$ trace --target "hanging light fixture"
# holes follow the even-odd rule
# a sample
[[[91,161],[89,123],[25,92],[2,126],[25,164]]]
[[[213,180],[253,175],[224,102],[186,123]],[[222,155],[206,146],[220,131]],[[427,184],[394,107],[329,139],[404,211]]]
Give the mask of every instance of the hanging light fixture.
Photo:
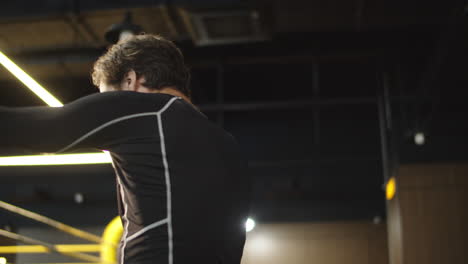
[[[105,38],[109,43],[114,44],[128,37],[141,33],[143,30],[141,26],[132,23],[132,16],[130,12],[127,12],[123,21],[119,23],[111,25],[107,32],[105,34]]]

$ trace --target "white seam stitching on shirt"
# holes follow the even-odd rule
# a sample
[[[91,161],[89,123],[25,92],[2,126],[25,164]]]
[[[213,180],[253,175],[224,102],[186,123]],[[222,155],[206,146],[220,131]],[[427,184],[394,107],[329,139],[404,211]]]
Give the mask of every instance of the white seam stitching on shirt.
[[[172,218],[172,212],[171,189],[171,184],[170,179],[169,168],[167,160],[167,155],[165,145],[165,139],[162,124],[162,119],[161,115],[175,99],[179,98],[173,98],[173,100],[168,103],[167,107],[165,107],[158,112],[157,116],[159,132],[161,144],[161,149],[163,161],[164,169],[165,169],[166,187],[167,212],[168,225],[168,252],[169,250],[168,259],[168,264],[173,264],[173,241]]]
[[[173,251],[172,230],[172,226],[171,203],[171,191],[170,178],[166,155],[165,143],[164,138],[162,123],[162,119],[160,114],[157,115],[158,120],[159,134],[160,134],[161,142],[161,149],[163,161],[164,169],[165,169],[166,187],[167,212],[168,226],[168,248],[169,252],[168,257],[168,264],[172,264],[173,258]]]
[[[93,134],[105,128],[106,127],[119,122],[129,119],[146,116],[155,115],[159,114],[165,111],[175,100],[180,99],[182,99],[179,97],[174,97],[166,103],[166,104],[162,109],[157,112],[148,112],[129,115],[117,118],[107,122],[92,130],[76,140],[69,145],[63,148],[56,152],[56,153],[60,153],[65,151],[79,143]]]
[[[166,186],[166,194],[168,207],[168,214],[167,218],[168,226],[169,248],[169,263],[172,264],[172,227],[170,211],[171,202],[170,199],[170,190],[169,173],[167,164],[165,148],[164,141],[164,136],[162,133],[161,114],[176,100],[181,98],[179,97],[174,97],[166,103],[166,104],[160,111],[156,112],[143,113],[122,117],[108,122],[93,130],[82,137],[64,149],[65,150],[75,145],[87,137],[105,127],[120,121],[125,120],[125,117],[130,118],[142,116],[147,115],[156,115],[157,117],[159,128],[161,145],[161,149],[163,158],[163,162],[165,170]],[[124,205],[124,214],[123,218],[125,221],[124,232],[122,241],[121,256],[121,263],[119,264],[124,264],[124,252],[126,245],[127,241],[128,229],[129,222],[127,216],[127,204],[125,200],[124,190],[120,180],[117,174],[117,178],[120,186],[121,191],[122,201]]]
[[[168,220],[166,217],[165,219],[158,221],[147,226],[137,232],[126,238],[126,242],[128,242],[136,238],[149,230],[153,229],[154,228],[158,227],[168,222]]]
[[[156,113],[161,114],[165,111],[166,111],[169,106],[172,105],[173,102],[178,99],[181,99],[181,97],[175,97],[170,100],[168,102],[161,110]]]
[[[109,126],[122,121],[129,119],[146,116],[156,115],[158,113],[156,112],[149,112],[147,113],[142,113],[125,116],[109,121],[92,130],[76,140],[74,142],[58,151],[55,153],[59,153],[63,152],[79,143],[87,138],[93,134]]]
[[[125,222],[123,238],[120,257],[121,257],[120,264],[124,264],[124,252],[126,245],[126,237],[128,234],[128,230],[129,222],[127,216],[128,210],[128,206],[126,202],[125,201],[125,195],[123,186],[119,177],[118,175],[117,178],[120,189],[121,197],[122,202],[124,206],[124,212],[123,219]]]

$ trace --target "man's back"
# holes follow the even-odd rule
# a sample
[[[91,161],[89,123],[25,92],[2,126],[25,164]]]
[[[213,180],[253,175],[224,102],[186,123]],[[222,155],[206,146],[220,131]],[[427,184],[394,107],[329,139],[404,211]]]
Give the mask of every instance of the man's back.
[[[167,101],[157,116],[147,119],[141,127],[135,125],[134,130],[142,129],[155,130],[152,138],[148,138],[148,142],[142,138],[119,143],[114,154],[119,156],[116,160],[123,161],[115,165],[118,176],[126,181],[120,189],[123,215],[125,206],[134,206],[131,210],[135,215],[127,216],[129,221],[127,237],[121,244],[126,247],[122,252],[126,263],[164,263],[172,258],[174,263],[240,263],[245,237],[244,221],[247,216],[248,183],[244,164],[233,138],[212,123],[188,103],[169,95],[143,95],[165,97]],[[134,235],[150,226],[146,234]]]
[[[12,132],[3,132],[2,138],[10,141],[1,144],[13,146],[16,141],[20,147],[49,152],[66,151],[83,147],[92,147],[109,150],[112,156],[117,179],[119,210],[124,226],[124,233],[119,252],[120,263],[240,263],[245,239],[244,223],[248,213],[249,185],[244,163],[234,139],[220,128],[214,125],[191,105],[180,98],[165,94],[147,94],[121,91],[88,96],[60,109],[34,108],[20,111],[0,109],[0,118],[8,124]],[[27,136],[32,129],[36,132],[35,141]],[[19,117],[24,124],[15,125]],[[47,131],[40,130],[47,127]],[[57,130],[61,132],[54,135]]]

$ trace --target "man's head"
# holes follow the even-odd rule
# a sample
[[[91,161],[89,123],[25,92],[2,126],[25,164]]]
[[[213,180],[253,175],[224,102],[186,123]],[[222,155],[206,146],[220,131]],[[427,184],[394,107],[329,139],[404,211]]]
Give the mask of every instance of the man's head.
[[[138,91],[142,89],[148,90],[156,92],[166,88],[171,88],[179,91],[186,96],[190,97],[189,83],[190,77],[190,73],[184,62],[183,56],[180,50],[170,41],[156,35],[139,35],[129,38],[112,46],[108,51],[95,62],[92,73],[93,82],[102,92],[114,90],[127,90]]]

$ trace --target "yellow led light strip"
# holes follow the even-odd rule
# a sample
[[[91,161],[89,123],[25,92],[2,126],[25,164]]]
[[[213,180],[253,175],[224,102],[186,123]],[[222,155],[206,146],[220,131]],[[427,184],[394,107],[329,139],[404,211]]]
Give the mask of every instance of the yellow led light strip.
[[[43,87],[25,72],[12,61],[3,53],[0,50],[0,63],[11,73],[19,80],[24,84],[33,92],[40,98],[50,106],[53,107],[60,107],[64,105]]]
[[[111,159],[109,153],[84,153],[80,154],[52,155],[19,156],[13,157],[0,157],[0,166],[27,166],[50,165],[66,165],[89,164],[94,164],[111,163]],[[63,104],[30,76],[19,67],[3,53],[0,50],[0,63],[19,80],[24,84],[41,99],[48,105],[52,107],[61,107]]]

